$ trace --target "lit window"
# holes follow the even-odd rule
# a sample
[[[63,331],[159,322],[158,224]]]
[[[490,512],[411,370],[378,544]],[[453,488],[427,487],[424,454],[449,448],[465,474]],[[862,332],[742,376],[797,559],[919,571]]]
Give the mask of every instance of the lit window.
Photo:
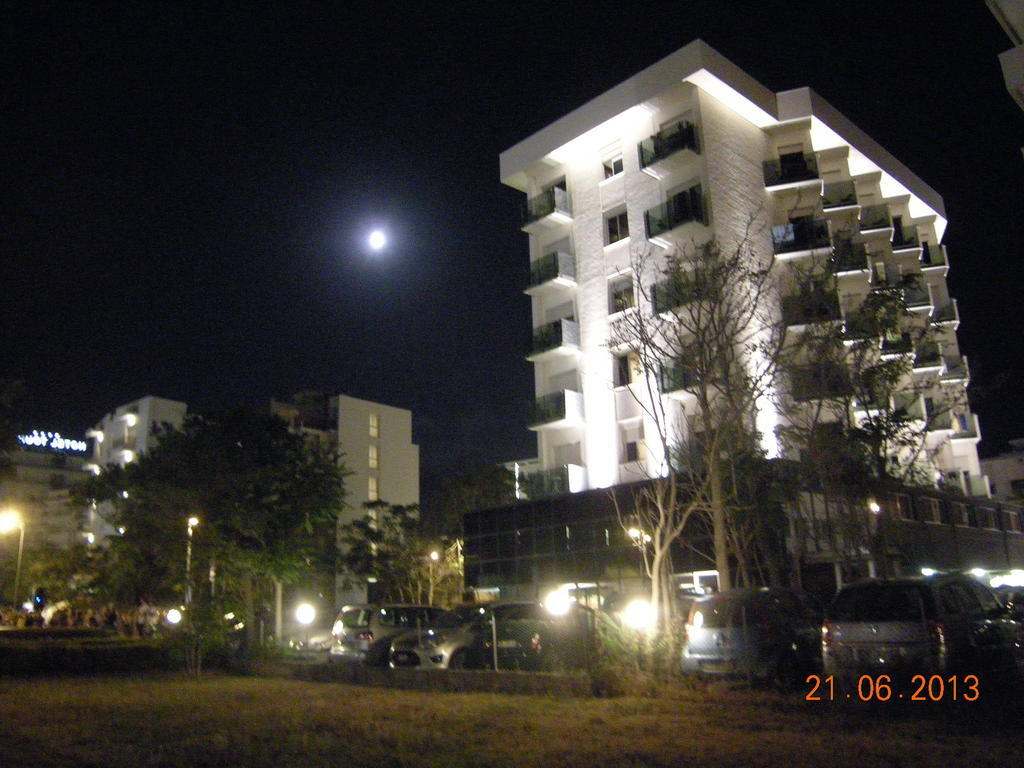
[[[619,174],[623,172],[623,161],[621,155],[604,162],[603,164],[604,170],[604,178],[607,179]]]
[[[369,436],[375,438],[379,437],[379,416],[375,413],[371,413],[369,416]]]
[[[379,461],[378,446],[372,443],[369,447],[368,458],[368,464],[370,469],[377,469],[379,466]]]
[[[614,382],[615,386],[625,386],[633,383],[637,381],[639,377],[640,369],[639,357],[634,353],[627,353],[629,354],[616,355],[614,359]]]
[[[378,481],[377,477],[372,476],[368,478],[368,492],[367,496],[369,501],[375,501],[379,500],[379,496]]]
[[[624,210],[623,212],[609,216],[606,220],[606,227],[607,243],[611,244],[626,238],[629,236],[629,231],[627,214]]]

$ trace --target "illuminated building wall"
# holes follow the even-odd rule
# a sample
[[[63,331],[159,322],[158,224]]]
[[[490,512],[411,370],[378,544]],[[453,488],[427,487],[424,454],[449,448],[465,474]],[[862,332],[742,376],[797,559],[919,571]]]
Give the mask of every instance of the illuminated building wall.
[[[639,404],[657,372],[636,370],[627,348],[609,348],[613,325],[627,312],[649,312],[629,266],[631,253],[717,241],[725,249],[744,242],[755,252],[790,269],[832,251],[841,235],[863,247],[863,263],[837,277],[843,321],[885,277],[915,275],[923,286],[913,308],[920,323],[936,327],[939,354],[922,370],[947,392],[965,392],[969,370],[957,344],[958,310],[946,287],[945,210],[939,195],[809,88],[773,93],[701,41],[695,41],[501,153],[500,180],[526,194],[523,230],[529,234],[530,281],[525,291],[532,297],[533,342],[528,358],[534,363],[536,402],[527,424],[537,435],[539,467],[523,484],[538,496],[613,486],[664,471],[652,422]],[[931,426],[926,437],[937,481],[971,495],[988,494],[975,449],[981,431],[963,396],[962,403]],[[774,429],[794,412],[781,413],[766,397],[755,417],[768,455],[780,455]],[[680,435],[685,435],[695,405],[684,390],[665,394]],[[823,241],[800,241],[821,229]],[[871,223],[871,213],[885,219],[883,226]],[[639,277],[646,289],[654,274]],[[927,408],[924,395],[914,407]]]

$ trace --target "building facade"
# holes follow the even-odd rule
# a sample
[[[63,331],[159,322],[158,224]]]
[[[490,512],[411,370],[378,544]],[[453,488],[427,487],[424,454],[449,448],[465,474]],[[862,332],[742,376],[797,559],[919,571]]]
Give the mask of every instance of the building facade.
[[[1024,502],[1024,438],[1010,440],[1010,450],[990,458],[982,459],[981,464],[989,480],[992,498],[1003,500],[1012,500],[1018,503]]]
[[[651,274],[636,274],[634,256],[642,250],[656,261],[672,250],[715,242],[723,249],[743,248],[777,265],[782,295],[777,311],[794,339],[809,322],[797,277],[811,266],[837,261],[827,295],[828,318],[812,311],[814,321],[841,322],[852,338],[857,312],[875,291],[898,291],[908,311],[905,332],[879,341],[877,355],[913,356],[907,400],[895,406],[920,415],[922,443],[919,458],[936,485],[975,497],[989,493],[976,453],[980,426],[967,405],[968,366],[957,345],[958,308],[947,289],[948,256],[942,240],[947,221],[941,196],[809,88],[772,93],[704,43],[697,40],[501,153],[501,180],[527,195],[523,229],[529,235],[530,279],[536,400],[528,425],[537,434],[539,467],[530,487],[573,491],[606,488],[664,472],[645,393],[657,392],[684,434],[695,406],[683,387],[666,386],[656,370],[643,370],[628,348],[610,344],[616,325],[629,313],[658,311]],[[784,456],[776,430],[792,422],[801,407],[773,397],[760,402],[755,422],[768,456]],[[914,329],[928,329],[928,343],[906,348]],[[870,407],[850,401],[850,409]]]
[[[322,393],[307,392],[296,395],[289,403],[273,401],[270,410],[308,437],[335,446],[348,474],[345,479],[346,509],[339,518],[339,527],[367,515],[366,504],[379,501],[394,505],[418,505],[420,500],[419,463],[419,447],[412,442],[412,413],[408,410],[345,395],[326,397]],[[372,591],[366,583],[355,583],[351,577],[339,573],[335,593],[335,605],[365,602]]]

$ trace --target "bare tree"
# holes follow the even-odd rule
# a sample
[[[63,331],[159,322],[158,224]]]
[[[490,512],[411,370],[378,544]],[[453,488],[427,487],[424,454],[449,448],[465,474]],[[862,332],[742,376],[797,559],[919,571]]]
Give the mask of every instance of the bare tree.
[[[647,567],[652,581],[652,601],[669,617],[672,603],[667,600],[672,547],[695,514],[709,519],[720,588],[729,589],[733,583],[730,555],[743,559],[746,537],[730,530],[740,491],[733,471],[738,460],[761,454],[758,414],[772,407],[769,396],[785,340],[785,326],[780,322],[773,258],[755,249],[749,230],[739,242],[724,247],[717,242],[675,247],[664,253],[649,248],[631,253],[631,269],[639,300],[612,325],[610,346],[635,356],[641,382],[630,389],[655,432],[644,436],[651,454],[647,464],[647,481],[635,495],[633,516],[622,517],[624,528],[636,527],[650,537],[651,554]]]

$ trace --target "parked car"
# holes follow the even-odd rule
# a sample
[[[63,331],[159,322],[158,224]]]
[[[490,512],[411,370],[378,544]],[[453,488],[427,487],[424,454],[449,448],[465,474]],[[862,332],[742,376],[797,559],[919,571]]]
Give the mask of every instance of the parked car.
[[[566,617],[554,617],[538,602],[508,602],[461,606],[422,631],[411,631],[392,639],[390,661],[392,667],[415,667],[427,669],[489,669],[494,667],[494,641],[496,636],[499,669],[539,670],[555,644],[564,643],[574,632],[586,630],[581,620],[585,610],[575,606]]]
[[[881,581],[869,580],[841,587],[827,611],[822,635],[824,674],[849,677],[882,672],[909,677],[915,674],[957,674],[1016,673],[1021,651],[1018,644],[1020,626],[990,588],[970,576],[952,574]]]
[[[443,609],[431,606],[398,604],[363,604],[345,606],[338,615],[332,630],[332,641],[328,657],[329,662],[350,662],[377,665],[387,665],[391,641],[394,636],[417,628],[430,626],[448,613]]]
[[[796,591],[780,588],[730,590],[696,598],[691,607],[686,627],[687,635],[682,654],[683,671],[705,675],[746,676],[762,682],[771,683],[784,690],[792,690],[802,682],[808,673],[820,669],[820,640],[821,610],[812,597]]]

